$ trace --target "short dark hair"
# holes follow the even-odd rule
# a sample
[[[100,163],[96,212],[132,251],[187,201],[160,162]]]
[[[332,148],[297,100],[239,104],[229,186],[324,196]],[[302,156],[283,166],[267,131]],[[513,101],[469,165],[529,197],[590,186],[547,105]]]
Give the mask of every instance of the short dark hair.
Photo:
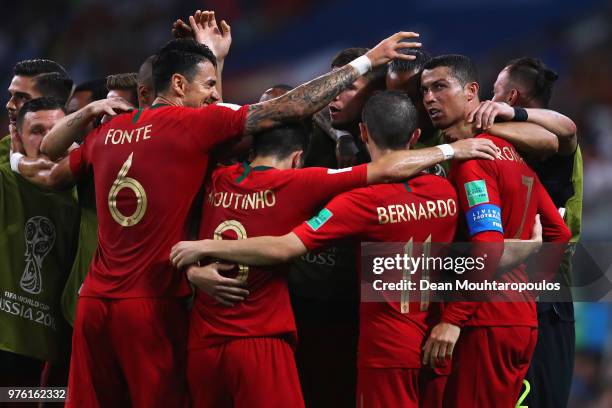
[[[38,92],[46,97],[54,97],[60,99],[66,103],[72,91],[73,82],[64,67],[55,61],[44,59],[33,59],[19,62],[15,65],[13,70],[15,76],[20,76],[33,77],[35,81],[35,87]]]
[[[118,74],[108,75],[106,78],[106,86],[107,90],[131,90],[136,88],[137,84],[137,73],[120,73]]]
[[[413,133],[418,128],[418,115],[416,109],[408,95],[403,92],[397,91],[384,91],[375,94],[366,102],[362,114],[362,120],[368,130],[369,135],[377,146],[383,149],[389,149],[396,150],[405,149]]]
[[[255,155],[264,157],[269,156],[274,156],[281,160],[286,158],[292,153],[298,150],[305,150],[307,145],[308,133],[306,127],[301,123],[294,123],[278,127],[258,133],[253,136],[253,151]]]
[[[106,81],[106,87],[108,91],[117,90],[122,90],[129,91],[131,95],[128,101],[133,104],[137,105],[138,103],[137,81],[138,75],[137,73],[121,73],[107,76]]]
[[[216,69],[217,62],[213,52],[205,45],[197,43],[195,40],[182,38],[169,41],[158,53],[153,61],[153,81],[156,92],[164,91],[168,88],[172,75],[178,73],[184,76],[188,81],[192,81],[196,73],[196,67],[200,62],[208,60]]]
[[[65,77],[64,75],[56,72],[37,75],[35,78],[36,84],[35,86],[39,93],[44,96],[57,98],[66,104],[72,92],[73,82],[69,77]]]
[[[361,56],[366,54],[369,50],[368,48],[358,47],[347,48],[342,50],[336,54],[332,61],[331,66],[332,68],[341,67],[347,64],[357,58]]]
[[[411,72],[421,72],[426,63],[431,60],[431,56],[426,52],[420,49],[404,48],[399,50],[400,53],[407,55],[414,55],[417,59],[409,60],[393,59],[388,66],[388,71],[396,73]]]
[[[69,76],[65,68],[55,61],[44,59],[32,59],[30,60],[25,60],[17,63],[14,67],[14,75],[33,77],[42,74],[55,72],[69,78]]]
[[[139,69],[138,73],[137,82],[139,85],[142,84],[146,86],[150,86],[152,89],[154,85],[152,76],[153,62],[157,55],[151,55],[144,60]]]
[[[32,99],[24,103],[18,113],[16,126],[19,132],[21,132],[25,115],[29,112],[34,112],[46,110],[60,110],[66,113],[65,103],[58,98],[52,97],[43,97],[39,98]]]
[[[434,57],[427,62],[423,68],[423,70],[427,69],[430,70],[439,67],[448,67],[452,75],[459,81],[462,86],[464,86],[468,83],[474,82],[478,82],[478,73],[475,64],[466,56],[454,54],[448,54]]]
[[[511,80],[518,82],[526,87],[530,97],[541,103],[544,107],[548,107],[552,94],[553,86],[559,75],[550,69],[539,59],[528,57],[523,57],[509,61],[506,65]]]
[[[341,51],[333,58],[331,65],[331,69],[341,67],[349,63],[355,59],[366,54],[369,50],[368,48],[356,47],[348,48]],[[386,66],[382,65],[377,67],[376,67],[364,75],[364,77],[368,82],[376,84],[378,88],[384,88],[384,84],[386,73]]]
[[[99,78],[97,79],[91,80],[84,82],[80,84],[75,88],[74,92],[88,91],[92,93],[91,101],[106,99],[107,93],[106,82],[106,78]]]

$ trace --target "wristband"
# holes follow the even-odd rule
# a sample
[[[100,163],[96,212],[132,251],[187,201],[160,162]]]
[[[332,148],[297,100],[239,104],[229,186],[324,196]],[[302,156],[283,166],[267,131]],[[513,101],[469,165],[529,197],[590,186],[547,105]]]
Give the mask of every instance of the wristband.
[[[371,70],[372,67],[370,59],[365,55],[363,55],[359,57],[348,63],[358,71],[359,75],[363,75]]]
[[[524,122],[528,120],[528,115],[527,110],[521,107],[514,107],[514,116],[512,120],[512,121],[519,122]]]
[[[10,156],[10,166],[12,171],[18,174],[20,174],[19,167],[19,163],[24,156],[22,153],[17,152],[13,152]]]
[[[445,161],[453,158],[455,153],[454,148],[449,144],[444,144],[440,145],[434,146],[441,150],[442,154],[443,153]]]

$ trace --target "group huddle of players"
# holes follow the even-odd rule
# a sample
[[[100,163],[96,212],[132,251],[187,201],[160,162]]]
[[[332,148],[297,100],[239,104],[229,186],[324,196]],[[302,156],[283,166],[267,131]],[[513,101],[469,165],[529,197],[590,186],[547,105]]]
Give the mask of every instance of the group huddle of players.
[[[573,121],[547,108],[556,75],[535,58],[511,60],[499,73],[491,101],[480,102],[476,68],[468,57],[456,55],[427,56],[414,32],[398,32],[371,49],[352,48],[341,51],[331,64],[332,71],[296,88],[280,84],[263,93],[260,102],[241,106],[223,103],[221,75],[231,42],[230,27],[224,21],[217,25],[214,13],[197,11],[186,23],[177,19],[172,28],[175,38],[144,62],[138,73],[113,75],[107,81],[108,98],[93,101],[92,92],[78,101],[69,76],[59,64],[45,59],[18,62],[9,90],[10,134],[2,142],[0,173],[2,187],[1,242],[0,280],[6,293],[0,304],[0,321],[10,329],[0,334],[1,357],[9,367],[33,365],[32,361],[46,360],[48,372],[65,356],[64,317],[73,327],[66,406],[76,407],[333,407],[461,407],[566,406],[573,364],[573,312],[569,303],[537,304],[531,296],[502,292],[497,302],[428,302],[426,298],[359,302],[360,242],[402,242],[410,255],[421,256],[429,243],[472,242],[471,256],[485,256],[487,277],[503,282],[528,282],[524,261],[545,241],[562,245],[579,238],[582,164]],[[34,301],[49,305],[49,325],[42,324],[11,305]],[[525,244],[513,252],[503,243],[519,240]],[[566,279],[570,272],[565,268],[554,279]],[[11,377],[2,381],[15,386],[21,380]],[[69,188],[76,185],[78,207]],[[560,256],[550,258],[557,272]],[[407,214],[409,207],[428,209]],[[66,106],[76,105],[68,116]]]

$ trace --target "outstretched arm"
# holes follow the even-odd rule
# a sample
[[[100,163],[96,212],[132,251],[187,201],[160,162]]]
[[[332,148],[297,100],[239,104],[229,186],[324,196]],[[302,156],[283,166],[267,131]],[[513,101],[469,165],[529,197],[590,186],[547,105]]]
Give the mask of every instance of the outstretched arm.
[[[568,117],[556,111],[545,109],[534,109],[530,108],[526,109],[528,116],[528,121],[542,126],[557,136],[559,144],[558,153],[562,155],[568,155],[575,152],[577,145],[577,128],[574,122]]]
[[[520,151],[536,157],[543,158],[554,154],[558,151],[559,143],[558,138],[552,133],[541,126],[533,123],[523,122],[506,122],[504,123],[496,123],[491,126],[488,131],[491,134],[502,138],[508,141],[512,144]]]
[[[403,181],[430,167],[449,159],[464,160],[475,159],[494,160],[495,156],[495,145],[490,140],[470,138],[471,139],[464,139],[445,146],[450,146],[448,156],[441,147],[436,146],[428,148],[409,150],[404,150],[393,152],[375,161],[368,164],[367,184],[376,184]]]
[[[297,235],[292,232],[282,236],[265,236],[236,240],[217,240],[183,241],[175,245],[171,250],[170,261],[178,268],[190,265],[205,257],[219,258],[239,264],[256,265],[270,265],[284,263],[307,252],[306,248]]]
[[[533,124],[538,125],[550,132],[558,139],[558,152],[563,155],[571,154],[575,151],[577,144],[577,129],[575,124],[570,118],[555,111],[546,109],[541,109],[529,108],[525,110],[527,114],[526,121]],[[486,130],[491,129],[491,133],[496,134],[492,129],[496,118],[503,121],[512,121],[515,117],[515,109],[511,106],[502,102],[484,101],[468,115],[468,122],[475,122],[476,127]],[[540,148],[537,144],[532,146],[532,142],[536,142],[536,137],[531,137],[527,134],[525,140],[520,143],[524,146],[516,145],[521,149],[525,147],[530,150],[536,150]]]
[[[41,143],[40,148],[41,152],[46,155],[52,160],[57,160],[64,155],[68,148],[75,142],[84,138],[88,124],[98,117],[105,115],[114,116],[122,112],[128,111],[134,108],[122,99],[118,98],[111,98],[92,102],[81,109],[59,120],[49,132],[44,137]]]
[[[384,40],[361,57],[343,67],[308,82],[277,98],[249,106],[245,128],[245,134],[253,134],[276,126],[285,121],[302,119],[315,113],[323,108],[336,96],[371,68],[384,64],[395,58],[407,60],[415,59],[413,55],[400,54],[399,49],[420,47],[420,43],[399,42],[403,40],[418,37],[418,33],[408,32],[399,32]]]
[[[69,158],[67,157],[55,163],[42,156],[35,159],[24,157],[19,161],[18,165],[19,173],[30,182],[39,186],[52,189],[61,189],[70,187],[74,184],[75,180],[69,165]]]

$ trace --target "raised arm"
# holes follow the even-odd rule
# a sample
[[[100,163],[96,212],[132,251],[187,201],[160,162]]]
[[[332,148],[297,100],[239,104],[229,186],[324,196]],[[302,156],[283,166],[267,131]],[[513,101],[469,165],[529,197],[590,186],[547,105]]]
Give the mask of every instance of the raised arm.
[[[270,236],[264,236],[238,240],[217,240],[181,241],[171,249],[170,260],[178,269],[195,263],[206,257],[218,258],[240,264],[255,265],[269,265],[285,263],[294,258],[307,253],[307,249],[297,235],[292,232],[285,235],[276,237]]]
[[[103,115],[115,116],[119,113],[131,110],[134,108],[122,99],[118,98],[111,98],[92,102],[81,109],[59,120],[55,125],[44,137],[41,143],[40,148],[41,152],[47,156],[52,160],[57,160],[64,155],[68,148],[75,142],[83,139],[86,134],[88,125],[96,118]]]
[[[225,59],[229,52],[232,40],[230,27],[225,20],[221,20],[220,25],[220,29],[217,24],[214,11],[203,11],[197,10],[193,15],[189,17],[189,25],[179,19],[173,24],[172,32],[175,38],[194,38],[198,43],[203,44],[210,48],[217,60],[217,77],[216,88],[222,99],[222,75]]]
[[[402,40],[418,37],[418,33],[408,32],[399,32],[384,40],[365,54],[343,67],[308,82],[277,98],[256,104],[250,105],[245,127],[245,134],[253,134],[276,126],[285,121],[302,119],[320,110],[330,102],[334,97],[345,89],[357,79],[372,68],[386,63],[395,58],[407,60],[414,59],[414,56],[400,53],[399,49],[420,47],[420,43],[400,42]]]

